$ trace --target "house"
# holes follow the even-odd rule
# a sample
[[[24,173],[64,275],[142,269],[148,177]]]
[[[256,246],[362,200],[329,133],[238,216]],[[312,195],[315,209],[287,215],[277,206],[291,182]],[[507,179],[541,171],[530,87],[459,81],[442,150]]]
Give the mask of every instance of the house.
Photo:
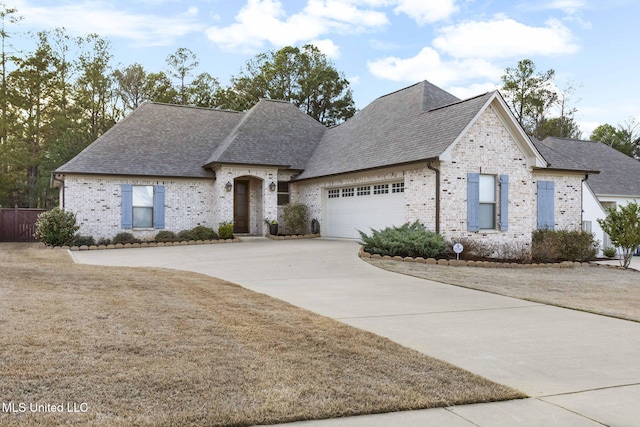
[[[497,90],[462,101],[426,80],[376,99],[348,121],[328,129],[288,103],[263,99],[246,113],[152,103],[144,104],[51,175],[53,184],[60,187],[60,206],[76,213],[81,234],[108,238],[127,230],[142,239],[150,239],[161,229],[177,231],[203,225],[216,228],[220,222],[233,221],[235,232],[261,236],[268,231],[263,219],[280,218],[282,206],[290,201],[307,204],[311,218],[319,220],[322,236],[358,238],[358,231],[417,221],[451,240],[466,238],[488,243],[530,245],[532,231],[540,227],[579,229],[582,223],[582,183],[592,171],[545,146],[548,152],[543,154],[521,129]],[[564,160],[554,165],[554,156]]]
[[[600,142],[583,140],[547,137],[543,140],[542,144],[583,165],[587,168],[600,171],[598,175],[591,175],[583,183],[583,229],[592,232],[601,243],[600,248],[612,246],[608,236],[602,230],[597,221],[606,217],[605,208],[625,205],[630,202],[640,202],[640,162]]]

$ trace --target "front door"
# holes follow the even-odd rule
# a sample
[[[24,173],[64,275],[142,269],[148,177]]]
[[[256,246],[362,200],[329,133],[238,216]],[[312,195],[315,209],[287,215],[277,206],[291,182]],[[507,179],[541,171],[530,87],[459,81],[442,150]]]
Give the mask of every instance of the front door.
[[[249,233],[249,181],[243,180],[236,180],[234,188],[234,233]]]

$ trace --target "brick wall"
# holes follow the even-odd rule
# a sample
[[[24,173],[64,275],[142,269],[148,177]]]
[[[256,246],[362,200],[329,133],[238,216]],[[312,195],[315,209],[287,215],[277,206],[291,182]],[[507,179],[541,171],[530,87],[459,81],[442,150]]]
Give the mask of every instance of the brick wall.
[[[158,231],[154,229],[140,229],[134,230],[121,228],[121,184],[146,185],[165,185],[165,229],[176,232],[202,225],[217,228],[217,224],[214,220],[214,206],[213,202],[214,181],[205,179],[118,177],[66,176],[64,186],[65,209],[76,213],[77,222],[80,227],[78,234],[92,236],[96,239],[113,237],[120,232],[131,232],[139,239],[152,239]]]

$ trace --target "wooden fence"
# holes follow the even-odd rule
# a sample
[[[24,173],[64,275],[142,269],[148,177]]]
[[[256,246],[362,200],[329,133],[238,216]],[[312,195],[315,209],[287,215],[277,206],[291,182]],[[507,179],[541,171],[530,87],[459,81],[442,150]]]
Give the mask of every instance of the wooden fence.
[[[14,208],[0,208],[0,242],[32,242],[36,241],[33,235],[35,231],[35,223],[39,214],[46,211],[43,209],[20,208],[16,207]]]

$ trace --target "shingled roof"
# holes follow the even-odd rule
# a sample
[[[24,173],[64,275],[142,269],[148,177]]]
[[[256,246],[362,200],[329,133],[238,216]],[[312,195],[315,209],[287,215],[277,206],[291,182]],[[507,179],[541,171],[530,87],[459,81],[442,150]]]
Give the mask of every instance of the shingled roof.
[[[640,162],[600,142],[561,138],[550,137],[543,139],[542,144],[557,151],[592,170],[600,171],[598,175],[589,176],[588,183],[597,196],[607,195],[640,197]]]
[[[591,173],[598,173],[598,170],[590,169],[589,167],[578,162],[552,147],[547,145],[535,138],[531,138],[531,141],[548,163],[547,169],[552,170],[577,171]]]
[[[212,177],[213,173],[203,167],[212,152],[216,149],[243,117],[242,113],[218,110],[170,105],[150,102],[142,105],[90,145],[77,156],[59,168],[53,173],[73,173],[156,176],[197,177]]]
[[[303,112],[289,102],[268,100],[261,100],[245,114],[243,118],[223,142],[216,149],[206,163],[225,163],[275,165],[301,170],[305,167],[317,144],[326,130],[326,127]]]
[[[381,97],[375,100],[351,119],[327,131],[303,172],[297,179],[305,179],[418,161],[436,158],[451,145],[491,97],[494,93],[488,93],[463,101],[426,81],[420,83]]]

